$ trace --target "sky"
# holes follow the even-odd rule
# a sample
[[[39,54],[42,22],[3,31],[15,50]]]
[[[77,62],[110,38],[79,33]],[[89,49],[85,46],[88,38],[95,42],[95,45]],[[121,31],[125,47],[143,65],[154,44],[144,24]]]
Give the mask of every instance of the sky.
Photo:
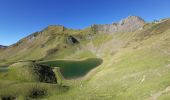
[[[113,22],[117,22],[123,18],[125,18],[130,15],[134,15],[142,17],[145,21],[150,22],[156,19],[165,18],[166,18],[170,17],[170,0],[0,0],[0,45],[10,45],[14,43],[32,33],[43,29],[49,25],[63,25],[66,27],[76,29],[82,29],[87,27],[93,24],[108,24]]]

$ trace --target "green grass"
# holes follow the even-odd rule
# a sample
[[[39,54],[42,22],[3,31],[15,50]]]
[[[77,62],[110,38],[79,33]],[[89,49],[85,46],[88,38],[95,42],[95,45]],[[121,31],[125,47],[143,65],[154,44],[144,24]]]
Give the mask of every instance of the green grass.
[[[150,100],[151,94],[155,94],[160,91],[164,90],[166,87],[170,85],[169,74],[170,70],[167,66],[170,62],[168,60],[170,56],[167,55],[157,50],[150,48],[147,49],[145,48],[137,50],[127,48],[118,53],[115,55],[114,59],[110,58],[111,59],[104,59],[104,63],[99,67],[101,68],[98,72],[98,73],[91,77],[90,80],[79,83],[78,82],[73,85],[75,87],[65,94],[64,94],[57,96],[52,96],[48,99],[52,100],[56,98],[58,98],[64,100],[70,99],[71,100],[79,99],[84,100],[126,100],[127,98],[131,100],[143,100],[148,99]],[[168,98],[168,94],[167,94],[163,97],[159,97],[162,98]]]
[[[48,66],[55,67],[60,67],[62,75],[66,78],[75,78],[84,76],[86,74],[92,69],[98,66],[102,63],[102,60],[97,58],[88,58],[90,59],[82,60],[60,60],[48,61],[38,62],[41,64],[50,65]]]
[[[103,34],[105,33],[101,34],[101,33],[97,35],[96,35],[94,40],[93,38],[93,43],[95,46],[99,46],[102,45],[102,44],[107,42],[113,39],[113,36],[109,34]]]
[[[47,95],[44,95],[43,99],[52,100],[112,100],[152,100],[154,97],[157,100],[170,100],[170,90],[166,90],[170,85],[170,48],[169,21],[159,24],[150,25],[138,32],[126,33],[117,33],[113,35],[103,34],[97,34],[98,36],[91,41],[92,46],[86,47],[90,41],[82,41],[80,45],[69,46],[68,49],[60,49],[62,50],[46,57],[50,60],[39,62],[39,63],[48,65],[52,67],[60,67],[62,75],[67,79],[60,79],[59,81],[65,85],[70,87],[68,91],[63,91],[64,89],[55,85],[43,83],[36,85],[38,83],[28,82],[21,82],[15,79],[15,75],[11,75],[11,80],[5,79],[5,72],[0,74],[0,95],[16,95],[22,98],[25,98],[30,93],[28,90],[36,89],[41,90],[47,91]],[[58,39],[54,39],[48,42],[48,45],[46,50],[39,48],[36,50],[32,49],[26,54],[23,53],[21,56],[16,56],[17,59],[24,57],[25,54],[29,59],[38,57],[43,55],[48,50],[54,47]],[[78,35],[83,36],[90,33],[89,29],[84,31],[73,31],[69,34],[78,36]],[[99,56],[103,60],[94,58],[95,59],[77,60],[68,60],[64,58],[67,58],[73,59],[78,58],[85,58]],[[66,60],[53,60],[58,58],[62,58]],[[24,94],[20,96],[20,92]],[[16,94],[15,90],[19,91]],[[68,29],[66,32],[70,32]],[[62,41],[65,38],[61,38]],[[12,59],[8,59],[9,61]]]
[[[67,91],[68,89],[69,88],[65,88],[60,86],[56,84],[39,83],[35,83],[31,82],[30,83],[26,82],[25,83],[23,82],[17,83],[19,82],[11,82],[7,81],[9,82],[1,82],[0,85],[1,90],[0,91],[0,97],[10,97],[8,96],[16,97],[17,99],[17,100],[34,99],[38,99],[42,98],[40,99],[46,98],[50,95],[58,95]],[[38,95],[34,95],[35,91],[37,94]]]
[[[152,37],[148,39],[144,39],[138,42],[134,42],[129,44],[126,48],[122,48],[117,52],[113,55],[109,55],[112,51],[108,48],[107,56],[103,57],[103,63],[96,69],[95,74],[90,74],[94,76],[90,76],[89,75],[88,80],[82,81],[77,82],[73,84],[71,84],[74,88],[69,91],[65,94],[62,94],[58,96],[52,95],[54,96],[49,97],[49,100],[52,100],[56,98],[64,100],[76,100],[74,99],[81,100],[126,100],[127,98],[130,100],[152,100],[154,96],[158,94],[160,91],[164,91],[169,85],[170,87],[170,67],[168,67],[170,63],[170,56],[168,53],[170,49],[169,35],[169,31],[168,30],[161,34],[158,34],[152,36]],[[169,100],[170,96],[169,97],[170,91],[162,93],[159,97],[158,95],[157,99],[160,100]],[[137,45],[140,45],[136,48],[133,48]],[[128,40],[124,37],[121,37],[126,40]],[[128,35],[129,34],[124,35],[127,37]]]

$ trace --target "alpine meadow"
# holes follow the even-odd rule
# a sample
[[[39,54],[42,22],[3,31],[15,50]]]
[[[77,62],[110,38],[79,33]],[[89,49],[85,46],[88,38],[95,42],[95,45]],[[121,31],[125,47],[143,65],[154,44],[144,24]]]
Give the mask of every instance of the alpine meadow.
[[[58,25],[59,23],[49,25],[39,31],[31,33],[18,41],[6,46],[3,42],[0,46],[0,100],[170,100],[170,18],[161,18],[157,20],[148,21],[140,16],[132,15],[128,14],[125,18],[122,14],[121,20],[108,24],[92,24],[84,28],[79,29],[66,27],[65,25]],[[83,3],[81,6],[74,4],[78,0],[72,0],[71,5],[81,8],[84,8]],[[56,10],[49,9],[47,15]],[[0,37],[4,35],[1,34],[8,34],[0,31]],[[74,12],[65,12],[73,15],[74,15]],[[133,0],[131,1],[123,0],[127,2],[136,2]],[[109,2],[106,0],[100,0],[104,2]],[[99,5],[96,0],[97,5],[93,4],[95,6]],[[91,8],[91,5],[85,5]],[[64,15],[61,17],[70,17]],[[49,17],[42,20],[48,20]],[[53,0],[59,2],[61,0]],[[109,0],[113,2],[117,0]],[[128,10],[128,8],[124,8],[124,10]],[[102,18],[107,18],[107,13],[106,16]],[[78,8],[73,9],[77,11]],[[5,38],[7,42],[9,40]],[[29,15],[34,18],[34,16]],[[80,25],[83,21],[79,23]],[[10,39],[10,34],[8,36]],[[13,0],[16,1],[20,0]]]

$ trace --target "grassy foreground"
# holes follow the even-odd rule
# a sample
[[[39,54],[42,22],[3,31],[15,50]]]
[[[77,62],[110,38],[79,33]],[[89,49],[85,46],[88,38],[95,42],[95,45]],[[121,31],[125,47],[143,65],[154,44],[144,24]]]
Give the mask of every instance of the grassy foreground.
[[[72,88],[73,84],[75,84],[74,80],[68,80],[62,79],[62,85],[61,83],[60,85],[61,81],[59,76],[56,76],[58,80],[58,84],[44,83],[38,82],[36,76],[31,76],[35,74],[31,74],[34,72],[30,72],[28,71],[33,71],[29,66],[31,67],[32,63],[30,62],[23,62],[21,63],[17,63],[12,65],[8,68],[1,68],[0,75],[0,97],[3,98],[7,99],[10,98],[15,98],[23,100],[28,99],[46,98],[51,96],[52,95],[59,95],[67,92],[69,88]],[[43,64],[50,65],[48,66],[54,67],[57,65],[62,67],[60,68],[63,76],[67,79],[68,78],[76,78],[83,77],[88,72],[92,69],[96,67],[102,63],[102,60],[97,58],[90,58],[92,59],[78,60],[63,60],[47,61],[39,62],[37,63]],[[24,70],[25,68],[25,72]]]

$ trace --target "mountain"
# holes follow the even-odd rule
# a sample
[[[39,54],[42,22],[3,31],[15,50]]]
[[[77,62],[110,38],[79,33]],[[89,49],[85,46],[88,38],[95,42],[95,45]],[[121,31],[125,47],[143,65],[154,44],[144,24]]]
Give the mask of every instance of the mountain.
[[[135,16],[130,16],[126,18],[121,20],[120,22],[111,24],[101,25],[94,25],[90,26],[95,30],[93,31],[108,33],[124,32],[132,32],[141,28],[142,28],[145,23],[145,22],[142,18]]]
[[[7,47],[7,46],[0,45],[0,49],[3,49]]]
[[[46,64],[52,67],[59,66],[64,74],[63,75],[69,76],[77,74],[82,74],[85,70],[88,72],[79,77],[75,77],[71,79],[64,79],[64,84],[70,87],[68,92],[66,92],[59,94],[48,92],[52,94],[46,98],[49,100],[55,100],[56,98],[60,100],[125,100],[129,99],[130,100],[169,100],[170,96],[170,78],[169,80],[170,72],[170,19],[165,19],[158,21],[149,23],[144,21],[142,18],[135,16],[130,16],[116,23],[103,25],[93,25],[85,29],[81,30],[76,30],[67,28],[61,25],[53,25],[49,26],[41,31],[32,34],[22,39],[16,43],[8,47],[4,50],[0,52],[0,65],[3,66],[12,64],[21,60],[30,60],[32,61],[37,60],[37,62],[42,64]],[[16,90],[16,87],[23,87],[23,84],[20,84],[15,81],[12,81],[14,85],[13,86]],[[88,57],[89,58],[97,58],[101,59],[98,64],[94,64],[96,61],[94,59],[89,61]],[[96,66],[91,70],[87,70],[93,64]],[[6,82],[0,82],[4,87],[7,81]],[[52,91],[57,91],[52,87],[47,89],[52,89]],[[11,78],[8,74],[7,77]],[[6,81],[5,74],[4,76]]]
[[[23,59],[27,60],[30,59],[43,59],[62,58],[68,58],[70,57],[66,57],[67,53],[63,53],[65,50],[74,51],[70,54],[68,51],[69,55],[70,55],[76,52],[77,48],[77,47],[74,46],[77,45],[79,50],[85,50],[90,54],[88,55],[93,55],[92,51],[86,49],[91,49],[89,48],[83,49],[85,43],[96,39],[93,39],[97,37],[99,38],[101,36],[102,39],[103,35],[109,38],[110,37],[111,38],[112,36],[106,34],[109,33],[118,33],[129,32],[133,32],[141,28],[145,24],[144,20],[139,17],[134,16],[130,16],[126,18],[117,23],[108,25],[92,25],[91,27],[81,30],[75,30],[67,28],[61,25],[51,25],[39,32],[36,32],[22,39],[16,43],[10,46],[2,53],[0,53],[1,57],[1,58],[6,59],[10,58],[13,59],[8,62],[11,62]],[[104,41],[104,38],[103,40],[101,39],[100,42]]]

